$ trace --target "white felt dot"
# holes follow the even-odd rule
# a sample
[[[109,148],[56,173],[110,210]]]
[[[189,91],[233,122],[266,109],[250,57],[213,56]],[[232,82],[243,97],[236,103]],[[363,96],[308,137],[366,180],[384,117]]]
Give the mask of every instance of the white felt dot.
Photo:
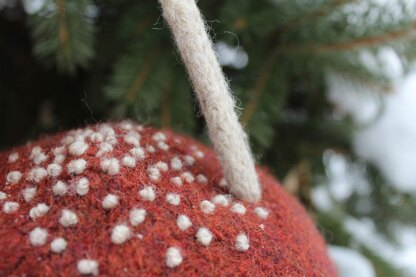
[[[20,205],[16,202],[8,201],[4,203],[3,208],[3,212],[7,214],[16,212],[18,210],[19,206]]]
[[[67,168],[69,174],[79,174],[83,173],[87,165],[87,162],[83,159],[75,159],[77,160],[73,160],[68,163]]]
[[[226,196],[224,195],[217,195],[212,198],[211,202],[217,205],[226,206],[230,205],[229,204],[229,202]]]
[[[47,156],[42,152],[39,153],[34,155],[33,154],[32,160],[35,165],[39,165],[45,161],[47,160]]]
[[[37,188],[35,187],[31,187],[24,189],[22,192],[23,197],[26,203],[30,202],[35,196],[37,191]]]
[[[131,238],[132,234],[131,230],[130,229],[127,225],[121,224],[122,225],[117,225],[113,228],[111,236],[111,241],[115,244],[122,244]]]
[[[129,151],[131,155],[137,159],[142,160],[145,158],[145,152],[143,148],[139,147],[134,147],[136,148],[133,148]]]
[[[144,130],[145,129],[143,125],[137,125],[136,128],[136,130],[140,132]]]
[[[7,194],[5,192],[1,191],[0,192],[0,200],[3,200],[7,198]]]
[[[199,160],[200,159],[204,157],[204,153],[201,151],[196,151],[194,152],[195,158],[196,156]]]
[[[184,155],[184,160],[187,166],[192,166],[194,164],[195,160],[192,156],[188,155],[186,155],[185,157]]]
[[[194,176],[189,172],[185,172],[181,174],[181,178],[186,182],[188,183],[192,183],[194,180]]]
[[[165,141],[166,139],[166,135],[160,132],[158,132],[156,133],[152,136],[152,139],[155,141]]]
[[[268,210],[264,209],[266,208],[260,207],[256,207],[258,208],[254,208],[256,209],[254,210],[257,215],[258,216],[263,219],[266,219],[267,218],[269,214]]]
[[[151,180],[155,182],[159,180],[160,178],[160,174],[161,176],[159,169],[157,167],[153,166],[149,166],[147,170],[150,181]]]
[[[14,184],[18,183],[21,179],[22,175],[22,173],[18,171],[12,171],[8,173],[6,177],[6,183],[10,184]]]
[[[215,209],[215,205],[209,201],[207,200],[203,200],[200,204],[200,208],[201,208],[203,212],[208,214],[213,213]]]
[[[81,196],[86,195],[88,193],[89,189],[89,181],[86,177],[82,177],[84,178],[79,179],[76,184],[76,193]]]
[[[171,268],[173,268],[181,264],[183,260],[181,253],[179,249],[175,247],[170,247],[167,249],[166,256],[166,265]]]
[[[236,203],[231,207],[231,211],[238,214],[244,215],[246,213],[246,209],[243,204],[238,203]]]
[[[165,151],[169,150],[169,146],[163,141],[159,141],[157,144],[158,148],[164,151]]]
[[[61,155],[59,154],[64,154],[65,148],[65,146],[58,146],[60,147],[55,147],[52,151],[54,156]]]
[[[146,215],[146,211],[143,209],[135,208],[130,211],[129,216],[130,223],[132,226],[136,226],[144,222]]]
[[[53,187],[52,189],[55,196],[62,196],[66,194],[68,190],[68,187],[66,183],[61,181],[57,181]]]
[[[67,245],[67,241],[63,238],[62,238],[58,237],[60,238],[55,238],[51,243],[50,245],[51,249],[52,252],[56,253],[60,253],[64,251],[66,249]]]
[[[211,243],[213,236],[210,230],[204,227],[200,227],[202,228],[199,228],[196,234],[197,241],[202,244],[202,245],[207,246]]]
[[[178,158],[180,157],[174,157],[171,160],[170,164],[172,169],[173,170],[181,170],[182,168],[182,161]]]
[[[140,144],[140,135],[138,133],[134,132],[130,132],[124,136],[124,141],[129,144],[131,144],[135,146],[139,146]]]
[[[181,186],[183,185],[182,180],[180,177],[173,177],[172,179],[171,177],[171,181],[170,179],[171,183],[172,183],[177,186]]]
[[[199,173],[196,177],[197,182],[201,184],[206,184],[208,181],[207,177],[204,175],[200,174]]]
[[[175,193],[167,193],[166,198],[166,200],[169,204],[174,205],[176,206],[180,204],[180,195],[179,195]]]
[[[103,140],[103,135],[101,133],[95,132],[93,133],[92,133],[90,137],[91,141],[96,142],[94,143],[102,142]]]
[[[191,225],[192,227],[192,223],[188,216],[184,215],[179,215],[177,219],[177,226],[183,231],[187,230]]]
[[[160,170],[164,172],[165,172],[169,169],[167,164],[164,162],[158,161],[160,162],[157,162],[154,166]]]
[[[265,229],[265,225],[263,224],[261,224],[259,225],[260,229],[264,230]]]
[[[115,175],[119,173],[120,168],[119,161],[115,158],[111,158],[109,159],[105,159],[101,161],[100,165],[102,170],[108,174],[111,175]]]
[[[134,157],[128,155],[123,157],[122,162],[123,165],[128,167],[133,168],[136,166],[136,161]]]
[[[19,154],[16,152],[12,153],[8,156],[8,163],[12,163],[16,162],[19,158]]]
[[[156,194],[154,188],[151,186],[146,186],[139,191],[139,195],[140,195],[142,199],[149,201],[154,201]]]
[[[84,129],[82,131],[82,137],[85,138],[90,137],[94,132],[92,129],[88,128]]]
[[[40,167],[36,167],[31,170],[30,171],[27,178],[30,182],[31,181],[38,183],[42,180],[47,176],[47,172],[46,169]]]
[[[65,145],[68,145],[72,143],[73,141],[74,143],[74,139],[71,135],[67,135],[69,136],[64,136],[66,137],[62,138],[61,143]]]
[[[96,154],[97,157],[99,157],[108,152],[114,151],[113,150],[113,145],[108,142],[103,142],[101,143],[100,144],[99,149]]]
[[[249,244],[249,240],[247,236],[243,233],[242,233],[238,235],[236,239],[235,246],[238,251],[242,251],[243,252],[248,250],[250,246]]]
[[[113,136],[109,136],[105,138],[105,142],[106,142],[114,146],[115,145],[119,142],[118,141],[116,137]]]
[[[54,163],[61,164],[62,164],[65,159],[65,155],[61,154],[57,154],[59,155],[56,155],[54,159]]]
[[[110,125],[103,124],[100,129],[99,131],[101,135],[102,134],[105,138],[107,137],[111,137],[115,136],[115,132],[114,129],[109,126]]]
[[[72,211],[68,209],[63,209],[61,213],[61,217],[59,218],[59,222],[62,226],[67,227],[74,225],[76,225],[78,222],[78,217],[75,212]]]
[[[133,129],[133,125],[132,122],[131,122],[127,120],[122,122],[119,125],[121,129],[128,131],[132,129]]]
[[[65,154],[65,146],[60,146],[56,147],[53,149],[52,150],[53,155],[56,156]]]
[[[109,194],[105,196],[102,202],[102,204],[103,208],[108,210],[111,209],[115,208],[119,203],[119,197],[113,194]]]
[[[41,246],[45,244],[48,236],[48,233],[46,229],[38,227],[35,227],[29,234],[29,239],[30,243],[34,246]]]
[[[31,151],[30,158],[33,158],[34,156],[39,154],[43,152],[42,151],[41,147],[37,146],[34,146]]]
[[[52,177],[58,177],[61,173],[62,169],[61,165],[54,163],[50,164],[49,164],[47,168],[48,175]]]
[[[34,220],[43,216],[50,210],[49,206],[44,203],[40,203],[38,204],[30,210],[29,215],[33,220]]]
[[[146,147],[146,151],[149,153],[154,153],[156,151],[154,147],[150,145]]]
[[[107,142],[113,145],[117,144],[118,142],[118,141],[115,135],[109,135],[105,137],[105,142]]]
[[[84,140],[78,140],[74,142],[69,146],[68,151],[71,154],[75,156],[78,156],[84,154],[87,149],[88,149],[88,145],[86,144]]]
[[[90,274],[94,275],[98,275],[99,271],[98,266],[98,262],[94,260],[88,259],[83,259],[79,261],[78,260],[77,269],[81,275],[86,275]]]

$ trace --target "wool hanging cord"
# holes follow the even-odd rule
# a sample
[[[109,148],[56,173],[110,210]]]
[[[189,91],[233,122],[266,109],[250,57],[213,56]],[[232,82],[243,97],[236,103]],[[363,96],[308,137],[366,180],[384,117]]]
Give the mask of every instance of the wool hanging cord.
[[[240,198],[252,202],[261,200],[261,187],[256,173],[254,161],[249,145],[247,137],[239,121],[234,108],[235,104],[227,81],[224,76],[213,47],[212,41],[209,37],[201,14],[194,0],[159,0],[164,18],[167,22],[172,32],[178,49],[183,60],[197,96],[203,114],[207,124],[209,136],[216,152],[220,159],[224,174],[229,186],[230,192]]]

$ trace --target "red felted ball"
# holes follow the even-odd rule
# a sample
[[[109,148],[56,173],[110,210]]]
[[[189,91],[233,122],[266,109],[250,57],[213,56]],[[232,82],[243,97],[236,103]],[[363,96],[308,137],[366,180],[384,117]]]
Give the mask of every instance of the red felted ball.
[[[213,151],[189,138],[166,131],[161,131],[127,122],[117,124],[104,124],[58,134],[0,154],[0,276],[75,276],[83,274],[108,276],[336,276],[335,270],[327,255],[325,243],[300,204],[285,192],[273,177],[263,170],[257,169],[263,190],[263,199],[254,205],[237,199],[227,193],[226,183],[222,178],[219,163]]]

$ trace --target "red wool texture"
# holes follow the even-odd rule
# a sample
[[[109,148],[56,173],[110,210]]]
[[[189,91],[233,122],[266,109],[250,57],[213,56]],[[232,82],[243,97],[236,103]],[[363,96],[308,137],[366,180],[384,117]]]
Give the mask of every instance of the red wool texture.
[[[229,195],[223,181],[219,163],[213,151],[192,139],[166,130],[162,131],[128,122],[96,125],[47,137],[0,154],[0,276],[76,276],[86,274],[105,276],[328,276],[336,276],[335,270],[327,254],[325,243],[302,206],[291,196],[287,194],[274,178],[264,170],[259,168],[258,172],[263,191],[262,201],[253,204],[242,201]],[[144,209],[146,213],[145,220],[135,226],[131,223],[129,213],[134,208]],[[77,222],[69,226],[63,226],[60,222],[64,208],[73,211],[77,217]],[[126,226],[129,234],[124,233],[125,240],[118,244],[111,239],[116,225]],[[68,167],[70,161],[84,159],[86,164],[82,172],[70,173]],[[59,254],[51,250],[51,242],[57,238],[63,238],[68,244]],[[110,209],[103,209],[103,200],[109,193],[118,197],[118,204]],[[193,224],[185,230],[178,228],[177,217],[185,214]],[[82,195],[77,192],[77,183],[82,178],[87,178],[89,183],[88,192]],[[212,238],[208,244],[196,235],[199,229],[204,227],[210,231]],[[147,186],[151,187],[155,194],[155,199],[146,199],[138,192]],[[58,181],[65,183],[67,190],[63,195],[57,195],[52,188]],[[30,217],[31,209],[42,203],[48,207],[48,211]],[[166,201],[167,193],[175,193],[181,197],[178,206]],[[112,172],[101,162],[113,158],[117,159],[119,167],[110,165]],[[28,188],[37,188],[32,198],[25,199],[23,191]],[[144,157],[131,155],[131,148],[141,148],[144,152]],[[215,205],[213,210],[207,210],[200,205],[205,199]],[[126,166],[122,159],[129,155],[135,162],[135,166]],[[49,164],[58,164],[62,171],[48,172]],[[170,262],[167,250],[172,247],[178,250]],[[35,168],[46,169],[47,175],[30,172]],[[37,227],[41,228],[46,238],[31,232]],[[238,247],[237,239],[240,234],[248,239]],[[226,202],[216,203],[213,197],[223,195]],[[93,261],[93,265],[82,265],[81,260]],[[10,209],[10,203],[17,203],[19,207]],[[245,213],[240,209],[237,202],[245,207]],[[72,144],[81,141],[81,147]]]

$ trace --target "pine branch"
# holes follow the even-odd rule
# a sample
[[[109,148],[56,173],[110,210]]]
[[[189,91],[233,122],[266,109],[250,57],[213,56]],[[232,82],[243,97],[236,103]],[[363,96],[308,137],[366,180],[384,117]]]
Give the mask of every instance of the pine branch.
[[[388,94],[393,92],[393,88],[391,83],[387,80],[381,79],[380,76],[375,75],[377,76],[376,80],[374,80],[367,78],[370,76],[362,76],[361,74],[357,75],[357,71],[353,72],[353,73],[337,68],[333,68],[334,73],[338,74],[346,79],[350,81],[361,85],[362,86],[374,91],[378,91],[382,93]]]
[[[358,0],[334,0],[327,4],[323,4],[314,9],[309,10],[300,15],[298,15],[289,20],[280,27],[278,33],[284,33],[299,27],[303,27],[304,26],[312,21],[317,18],[322,18],[330,14],[338,8],[343,5],[355,2]]]
[[[162,127],[165,128],[170,128],[171,124],[172,115],[171,117],[172,106],[171,108],[172,101],[171,92],[172,94],[171,87],[172,87],[169,81],[168,83],[162,97],[162,103],[161,108],[162,110],[161,115]]]
[[[64,5],[63,0],[56,0],[57,14],[58,25],[59,39],[60,45],[63,50],[63,51],[69,58],[70,52],[70,48],[69,50],[68,43],[69,33],[67,27],[66,21],[65,20],[65,16]]]
[[[49,65],[56,65],[59,70],[68,73],[73,73],[78,66],[86,67],[91,58],[94,56],[93,42],[94,38],[94,27],[91,21],[87,17],[86,13],[89,2],[88,0],[76,0],[72,1],[56,0],[49,0],[44,3],[43,8],[39,11],[31,16],[30,20],[32,29],[32,35],[35,42],[34,53],[44,62]]]
[[[249,94],[249,99],[247,104],[242,115],[241,120],[245,125],[247,125],[256,109],[259,101],[266,86],[269,80],[273,66],[274,65],[277,52],[273,51],[270,56],[266,60],[260,70],[259,76],[254,87],[251,90]]]
[[[151,51],[144,62],[144,63],[138,72],[135,78],[130,86],[127,90],[126,96],[126,100],[129,102],[133,102],[137,96],[138,92],[149,75],[160,52],[160,47],[157,47]]]
[[[405,276],[403,272],[398,268],[394,265],[391,264],[388,260],[381,258],[377,252],[369,249],[365,247],[361,247],[361,251],[360,252],[362,253],[370,260],[374,267],[377,275],[379,277],[389,277],[393,276],[398,277],[403,277]]]
[[[279,47],[279,52],[284,53],[304,52],[309,53],[320,54],[330,52],[337,52],[352,51],[357,50],[363,48],[368,48],[377,47],[381,45],[399,41],[409,39],[409,37],[415,34],[416,26],[416,22],[412,22],[410,25],[405,28],[398,30],[391,30],[387,32],[377,35],[360,37],[350,41],[345,41],[320,45],[314,46],[304,46],[288,45]]]

